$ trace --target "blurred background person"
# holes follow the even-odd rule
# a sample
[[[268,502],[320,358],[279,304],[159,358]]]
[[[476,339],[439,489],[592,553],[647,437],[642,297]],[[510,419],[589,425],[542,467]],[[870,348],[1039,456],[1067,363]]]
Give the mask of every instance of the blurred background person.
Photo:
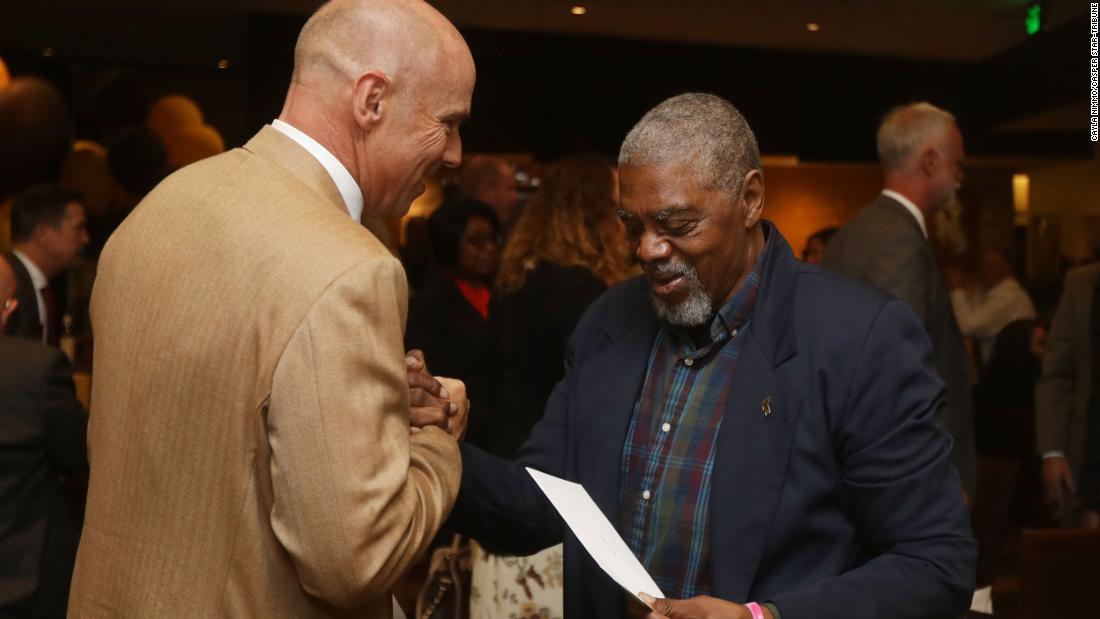
[[[500,226],[493,210],[476,200],[462,199],[439,207],[429,218],[428,226],[438,277],[410,300],[405,339],[406,348],[423,351],[433,374],[461,379],[466,385],[468,396],[472,403],[467,440],[481,442],[488,439],[481,434],[487,429],[493,389],[489,382],[490,367],[500,362],[490,358],[488,351],[488,321],[492,283],[499,260]]]
[[[963,138],[952,114],[929,103],[919,102],[893,108],[879,125],[876,142],[885,185],[880,195],[837,232],[827,247],[823,264],[829,269],[880,288],[907,302],[921,321],[933,344],[935,369],[947,386],[947,404],[940,408],[940,420],[953,438],[952,459],[968,497],[974,497],[976,485],[975,429],[971,395],[970,363],[950,302],[948,292],[928,239],[928,224],[934,213],[953,204],[962,179]]]
[[[503,252],[490,319],[499,366],[505,372],[498,384],[499,412],[494,421],[493,441],[481,446],[503,457],[512,457],[541,416],[550,392],[564,374],[565,345],[582,313],[594,299],[632,273],[632,263],[623,227],[616,214],[616,177],[611,163],[596,156],[565,159],[549,167],[540,189],[519,218]]]
[[[511,228],[519,200],[514,169],[505,159],[489,155],[476,155],[469,158],[463,165],[460,176],[460,189],[463,196],[476,200],[490,207],[495,213],[502,229],[506,233]]]
[[[633,272],[624,228],[616,215],[617,183],[612,163],[595,156],[564,159],[549,167],[539,191],[517,219],[503,254],[490,314],[494,367],[500,369],[493,417],[470,441],[503,457],[511,458],[540,418],[551,391],[563,377],[566,342],[584,311],[598,296]],[[478,549],[474,552],[471,618],[517,617],[562,618],[562,548],[559,544],[529,557],[498,557]]]
[[[17,77],[7,86],[0,88],[0,200],[13,195],[32,185],[56,180],[61,163],[69,151],[72,140],[72,126],[68,105],[59,90],[48,82],[37,77]]]
[[[36,340],[56,346],[62,333],[62,321],[67,297],[64,283],[57,281],[58,276],[74,264],[79,254],[88,242],[84,209],[77,194],[57,184],[36,185],[18,195],[12,202],[11,223],[13,249],[7,256],[19,283],[19,305],[8,321],[4,334]]]
[[[810,264],[818,265],[822,262],[826,246],[838,229],[837,227],[827,227],[813,233],[808,239],[802,254],[802,260]]]
[[[1021,320],[1033,320],[1036,316],[1036,310],[1027,292],[1014,276],[1008,254],[1002,248],[990,247],[981,252],[975,282],[967,282],[965,278],[950,277],[952,306],[962,335],[973,339],[977,345],[983,366],[989,363],[998,334],[1011,323]]]
[[[1046,500],[1065,526],[1100,527],[1100,444],[1100,367],[1097,361],[1100,350],[1100,263],[1071,270],[1065,278],[1064,290],[1045,343],[1041,376],[1036,391],[1036,427],[1038,450],[1042,457],[1042,476]]]
[[[80,526],[78,510],[71,509],[68,500],[74,483],[83,481],[88,469],[86,445],[87,413],[76,398],[70,365],[62,352],[37,342],[0,335],[0,617],[23,618],[65,617],[70,582],[79,539]],[[10,264],[0,256],[0,328],[18,310],[17,278]]]

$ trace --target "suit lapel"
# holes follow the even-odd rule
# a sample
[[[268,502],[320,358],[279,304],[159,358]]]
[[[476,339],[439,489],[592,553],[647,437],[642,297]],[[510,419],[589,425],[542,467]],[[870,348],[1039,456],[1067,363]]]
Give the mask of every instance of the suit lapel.
[[[791,446],[801,407],[799,397],[779,380],[750,332],[743,346],[719,434],[713,475],[710,509],[711,561],[714,596],[741,602],[746,600],[769,535],[785,479]]]
[[[776,369],[797,355],[793,309],[797,302],[795,291],[799,268],[785,240],[769,221],[764,223],[768,240],[763,276],[750,325],[730,387],[730,393],[719,434],[715,458],[710,506],[710,562],[712,570],[712,594],[725,599],[744,602],[749,594],[775,518],[784,483],[792,444],[801,408],[800,396],[781,381]]]
[[[586,390],[576,400],[580,405],[577,436],[578,462],[577,481],[581,483],[611,523],[617,527],[619,515],[620,467],[626,435],[644,379],[646,367],[657,329],[656,319],[651,317],[616,339],[602,353],[572,371],[584,372]],[[608,576],[589,562],[584,565],[592,571],[586,577],[591,617],[617,617],[622,614],[624,593]]]
[[[621,459],[628,429],[644,379],[646,367],[658,325],[654,320],[637,326],[622,338],[613,342],[599,355],[578,369],[592,378],[583,382],[591,390],[577,398],[583,408],[577,418],[580,427],[578,452],[579,480],[611,522],[616,525],[618,519]]]

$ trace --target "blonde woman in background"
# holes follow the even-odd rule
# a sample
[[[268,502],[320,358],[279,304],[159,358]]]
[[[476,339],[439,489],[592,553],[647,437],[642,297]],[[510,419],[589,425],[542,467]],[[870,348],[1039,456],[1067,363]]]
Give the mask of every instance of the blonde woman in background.
[[[542,415],[547,398],[564,373],[565,343],[588,305],[610,287],[636,272],[631,261],[624,229],[617,216],[617,178],[612,163],[597,157],[576,157],[557,162],[548,170],[538,194],[531,200],[513,228],[501,260],[488,322],[501,372],[490,443],[481,446],[503,457],[512,457]],[[563,616],[562,587],[562,547],[558,545],[529,557],[509,557],[493,555],[475,547],[471,600],[471,619],[555,619]]]

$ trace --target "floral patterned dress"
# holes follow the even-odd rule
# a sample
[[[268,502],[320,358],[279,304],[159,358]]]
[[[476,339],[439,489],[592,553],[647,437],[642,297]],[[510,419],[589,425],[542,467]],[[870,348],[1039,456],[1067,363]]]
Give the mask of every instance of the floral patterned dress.
[[[557,545],[527,557],[498,556],[488,553],[474,542],[472,546],[472,580],[470,598],[470,619],[563,619],[563,545]]]

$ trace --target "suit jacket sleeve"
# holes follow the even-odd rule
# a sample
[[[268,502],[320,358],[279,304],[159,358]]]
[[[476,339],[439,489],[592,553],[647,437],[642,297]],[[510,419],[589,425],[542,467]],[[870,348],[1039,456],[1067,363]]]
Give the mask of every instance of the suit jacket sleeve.
[[[931,367],[931,348],[923,329],[903,304],[891,300],[883,306],[871,327],[858,358],[853,360],[853,376],[842,415],[834,427],[834,446],[839,462],[849,511],[857,525],[864,545],[876,555],[848,572],[802,589],[771,597],[785,619],[820,617],[919,619],[963,616],[973,591],[976,545],[972,539],[959,481],[950,461],[951,438],[936,422],[936,408],[942,401],[945,389]]]
[[[76,397],[71,368],[66,357],[60,351],[50,355],[50,363],[46,370],[42,386],[43,391],[39,400],[43,413],[45,433],[45,445],[48,456],[56,471],[67,474],[80,474],[88,471],[87,439],[88,414]]]
[[[449,511],[457,493],[461,466],[456,441],[439,429],[410,430],[408,391],[401,332],[407,291],[400,263],[387,255],[352,267],[329,286],[293,334],[275,370],[266,421],[271,451],[271,473],[274,501],[271,515],[272,529],[295,563],[302,586],[309,593],[339,607],[353,606],[387,591],[426,547]]]
[[[461,491],[449,523],[450,527],[475,539],[490,552],[509,555],[529,555],[563,541],[564,524],[554,508],[524,468],[529,467],[559,477],[566,478],[566,449],[568,429],[568,398],[571,367],[577,338],[585,336],[575,334],[567,346],[565,378],[555,387],[548,400],[544,416],[534,428],[514,461],[503,459],[467,443],[461,446],[463,462]]]
[[[926,241],[918,235],[907,233],[895,233],[887,236],[879,242],[866,275],[867,282],[872,284],[908,303],[923,325],[927,325],[930,318],[930,291],[926,282],[932,281],[932,276],[929,272],[930,265],[922,258],[922,251],[926,249]]]
[[[1085,378],[1077,376],[1076,347],[1088,342],[1078,342],[1074,332],[1074,318],[1078,311],[1076,293],[1077,284],[1070,273],[1066,278],[1063,294],[1057,308],[1044,348],[1041,376],[1036,387],[1036,419],[1037,445],[1039,452],[1060,451],[1065,453],[1068,447],[1069,418],[1074,406],[1075,395],[1079,381]]]

